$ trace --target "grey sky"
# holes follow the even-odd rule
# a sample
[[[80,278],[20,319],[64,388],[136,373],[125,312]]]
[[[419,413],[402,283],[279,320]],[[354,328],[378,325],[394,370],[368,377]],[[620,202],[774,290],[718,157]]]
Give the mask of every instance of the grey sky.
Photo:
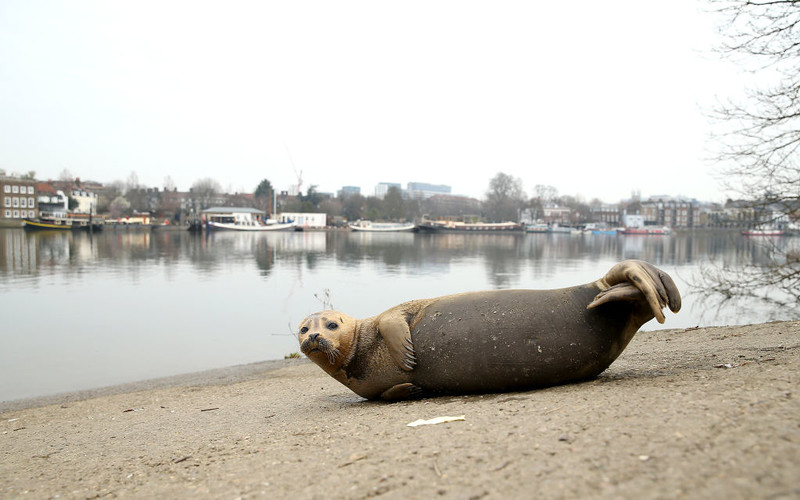
[[[83,178],[107,182],[125,179],[134,171],[142,184],[161,186],[169,175],[181,190],[200,178],[211,177],[232,191],[251,191],[265,177],[281,190],[296,182],[295,169],[303,173],[304,187],[316,183],[321,191],[335,191],[343,185],[358,185],[369,195],[378,181],[450,183],[454,193],[481,197],[497,171],[521,177],[528,195],[536,184],[553,184],[560,193],[616,201],[639,189],[643,196],[666,194],[725,200],[706,160],[708,127],[700,107],[740,87],[739,75],[706,52],[714,36],[711,19],[699,10],[704,4],[689,0],[667,2],[617,1],[538,2],[414,1],[260,1],[248,2],[142,1],[138,2],[5,0],[0,5],[0,167],[10,173],[35,170],[39,177],[57,177],[64,168]]]

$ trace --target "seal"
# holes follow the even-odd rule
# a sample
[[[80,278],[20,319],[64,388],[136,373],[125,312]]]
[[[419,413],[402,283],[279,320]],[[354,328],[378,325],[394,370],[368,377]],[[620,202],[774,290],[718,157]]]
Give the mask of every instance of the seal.
[[[302,352],[326,372],[357,394],[368,399],[398,400],[429,395],[525,390],[590,379],[601,373],[619,356],[642,325],[654,317],[662,324],[665,320],[663,307],[678,312],[681,306],[680,293],[669,275],[645,261],[627,260],[614,265],[602,279],[583,285],[553,290],[499,290],[471,292],[406,302],[366,319],[356,319],[338,311],[328,310],[310,315],[300,323],[298,336]]]

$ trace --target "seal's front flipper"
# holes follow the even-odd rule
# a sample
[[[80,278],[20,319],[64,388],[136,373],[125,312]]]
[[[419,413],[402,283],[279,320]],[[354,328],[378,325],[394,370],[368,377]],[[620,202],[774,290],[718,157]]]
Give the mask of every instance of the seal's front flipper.
[[[406,371],[412,370],[416,364],[416,360],[410,331],[408,323],[403,319],[399,317],[397,318],[380,318],[378,325],[378,333],[382,336],[388,347],[390,355],[397,365]]]
[[[383,392],[380,396],[381,399],[389,401],[393,401],[417,398],[421,396],[423,391],[422,388],[411,383],[403,383],[401,384],[397,384]]]

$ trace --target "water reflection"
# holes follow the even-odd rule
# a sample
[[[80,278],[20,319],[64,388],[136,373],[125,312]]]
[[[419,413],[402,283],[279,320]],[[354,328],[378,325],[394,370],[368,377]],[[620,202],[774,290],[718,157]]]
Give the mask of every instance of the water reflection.
[[[379,263],[390,271],[404,270],[445,272],[455,264],[473,259],[484,260],[489,275],[509,275],[520,271],[519,261],[537,262],[546,267],[553,263],[575,260],[642,259],[658,265],[683,265],[705,260],[717,260],[725,264],[749,263],[766,264],[775,248],[785,252],[794,238],[743,238],[733,233],[714,233],[677,235],[670,237],[648,237],[601,235],[489,235],[447,234],[311,232],[245,233],[226,232],[196,235],[184,231],[120,232],[109,231],[92,236],[81,232],[42,232],[26,233],[21,230],[0,230],[0,272],[6,277],[37,274],[48,269],[64,272],[84,266],[102,266],[125,268],[138,262],[163,263],[189,262],[200,272],[211,274],[220,270],[219,262],[229,261],[254,261],[265,277],[278,262],[301,264],[313,269],[319,261],[330,259],[347,266],[355,266],[367,262]]]
[[[370,316],[405,300],[487,288],[552,288],[583,283],[599,278],[613,263],[626,258],[646,259],[673,274],[687,299],[679,315],[669,315],[666,328],[790,319],[793,311],[759,309],[750,304],[719,304],[686,294],[686,283],[703,263],[713,262],[721,265],[764,264],[773,249],[797,248],[798,238],[748,239],[732,233],[679,234],[666,237],[549,234],[507,235],[317,232],[191,234],[185,231],[108,231],[97,234],[0,230],[0,290],[4,327],[0,336],[0,400],[71,390],[280,357],[297,349],[293,326],[307,314],[323,307],[315,296],[330,288],[334,305],[356,317]],[[653,322],[644,329],[660,327]]]
[[[798,240],[791,238],[745,238],[733,233],[717,232],[666,237],[550,234],[510,235],[314,232],[241,233],[227,232],[196,235],[183,231],[109,231],[91,236],[85,233],[57,232],[26,233],[21,230],[2,230],[0,234],[0,274],[7,285],[24,276],[35,280],[51,274],[79,275],[91,269],[134,275],[144,268],[179,266],[188,266],[204,277],[224,273],[228,265],[254,265],[262,279],[268,279],[276,266],[312,271],[328,265],[347,270],[370,266],[379,275],[449,276],[464,266],[483,266],[487,285],[492,288],[524,287],[529,280],[545,282],[566,270],[598,266],[624,259],[642,259],[663,267],[691,267],[703,262],[716,262],[725,266],[749,264],[762,265],[768,263],[776,250],[784,252]]]

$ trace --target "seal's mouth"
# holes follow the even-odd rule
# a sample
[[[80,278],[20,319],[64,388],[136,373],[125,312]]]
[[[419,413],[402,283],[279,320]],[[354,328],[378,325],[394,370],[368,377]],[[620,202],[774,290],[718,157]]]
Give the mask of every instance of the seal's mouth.
[[[301,351],[307,354],[313,352],[322,352],[324,353],[330,351],[333,347],[330,341],[324,337],[320,337],[316,335],[311,335],[301,343]]]
[[[334,364],[339,353],[339,350],[327,339],[320,337],[313,338],[315,339],[308,338],[301,343],[301,352],[307,355],[314,353],[320,353],[325,355],[330,364]]]

